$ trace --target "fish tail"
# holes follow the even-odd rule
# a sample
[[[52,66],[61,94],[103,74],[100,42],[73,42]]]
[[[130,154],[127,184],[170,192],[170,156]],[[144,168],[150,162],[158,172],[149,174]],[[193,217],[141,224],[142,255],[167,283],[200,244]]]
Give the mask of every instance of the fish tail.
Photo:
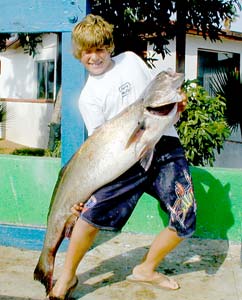
[[[73,227],[77,219],[77,217],[73,215],[71,215],[67,220],[63,227],[62,232],[59,232],[59,234],[54,241],[52,239],[52,245],[47,247],[46,245],[45,247],[46,242],[49,246],[49,242],[51,235],[53,238],[53,233],[48,232],[46,235],[45,241],[40,257],[33,274],[34,280],[36,280],[40,282],[45,286],[46,294],[47,296],[51,290],[53,286],[53,279],[54,265],[56,252],[57,252],[59,247],[65,236],[70,237],[72,232]]]
[[[46,294],[47,296],[51,290],[53,286],[53,271],[54,261],[54,257],[52,258],[49,257],[48,261],[49,265],[47,270],[47,268],[44,268],[44,264],[42,262],[42,258],[41,256],[36,267],[34,271],[34,280],[36,280],[40,282],[45,286]],[[51,261],[52,259],[52,263]]]

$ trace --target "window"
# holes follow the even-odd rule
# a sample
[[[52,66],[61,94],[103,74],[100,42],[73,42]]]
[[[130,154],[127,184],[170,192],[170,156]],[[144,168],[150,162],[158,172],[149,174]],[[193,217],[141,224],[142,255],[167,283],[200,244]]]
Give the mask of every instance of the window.
[[[211,95],[210,84],[209,84],[211,76],[216,76],[216,72],[219,68],[220,72],[221,70],[238,71],[239,73],[240,67],[240,55],[235,53],[225,52],[219,52],[202,50],[198,50],[198,76],[199,84],[201,84]]]
[[[55,93],[55,67],[54,60],[47,60],[43,61],[38,61],[37,64],[37,99],[43,98],[46,99],[54,99]]]

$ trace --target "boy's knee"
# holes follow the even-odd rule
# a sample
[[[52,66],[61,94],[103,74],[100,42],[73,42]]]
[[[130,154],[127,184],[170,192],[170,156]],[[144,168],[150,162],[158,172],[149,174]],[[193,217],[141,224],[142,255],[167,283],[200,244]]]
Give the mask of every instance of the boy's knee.
[[[82,229],[83,230],[87,233],[91,235],[94,235],[98,233],[100,229],[91,224],[84,220],[80,218],[79,218],[77,222],[80,223],[77,225],[80,225]]]

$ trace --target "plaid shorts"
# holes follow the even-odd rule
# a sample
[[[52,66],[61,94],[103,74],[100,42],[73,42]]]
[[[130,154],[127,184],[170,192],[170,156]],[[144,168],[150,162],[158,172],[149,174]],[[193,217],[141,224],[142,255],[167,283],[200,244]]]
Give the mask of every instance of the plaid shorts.
[[[86,203],[81,214],[81,218],[95,227],[102,229],[115,230],[121,230],[127,221],[134,209],[139,199],[144,192],[150,195],[159,201],[161,208],[169,215],[169,227],[175,229],[180,237],[186,237],[190,236],[195,232],[196,216],[196,203],[194,198],[193,187],[188,165],[184,155],[183,149],[178,138],[167,136],[163,136],[156,146],[153,159],[150,167],[146,172],[142,167],[139,162],[115,180],[99,189],[94,193]]]

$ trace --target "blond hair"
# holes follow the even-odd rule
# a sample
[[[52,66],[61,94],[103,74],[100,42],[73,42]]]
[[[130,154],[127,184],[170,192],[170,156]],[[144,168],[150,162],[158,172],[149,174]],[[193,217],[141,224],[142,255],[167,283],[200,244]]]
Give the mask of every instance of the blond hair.
[[[82,52],[91,48],[95,47],[99,48],[106,47],[109,52],[112,53],[114,49],[113,34],[113,26],[106,21],[100,16],[91,14],[89,14],[80,22],[75,26],[72,32],[73,55],[79,60],[82,56]]]

